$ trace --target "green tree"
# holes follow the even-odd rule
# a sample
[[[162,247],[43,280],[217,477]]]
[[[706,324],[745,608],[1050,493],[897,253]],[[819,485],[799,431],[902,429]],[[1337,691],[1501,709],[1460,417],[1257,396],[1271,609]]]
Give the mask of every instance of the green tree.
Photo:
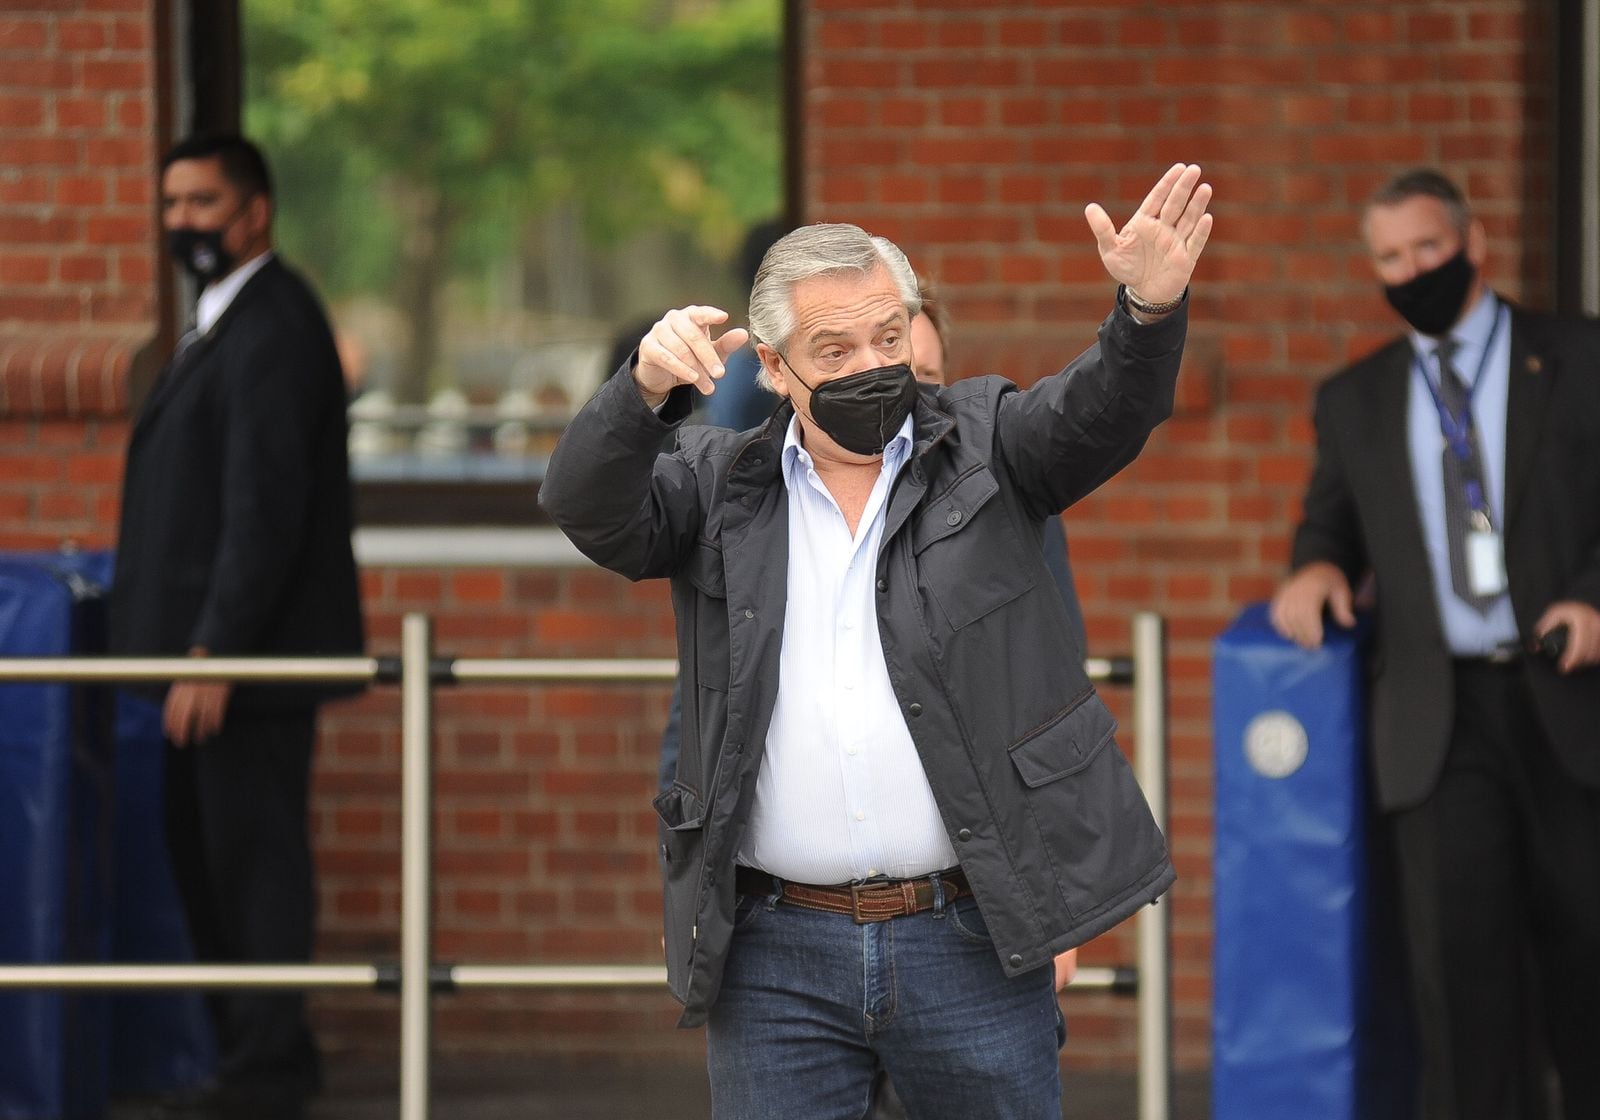
[[[748,224],[779,211],[781,0],[269,0],[246,0],[246,123],[299,193],[282,217],[283,241],[322,279],[330,295],[383,294],[397,305],[407,329],[399,397],[422,400],[439,352],[441,291],[447,279],[481,275],[485,267],[525,249],[531,231],[557,212],[571,217],[588,243],[599,247],[651,228],[687,235],[713,255],[726,255]]]

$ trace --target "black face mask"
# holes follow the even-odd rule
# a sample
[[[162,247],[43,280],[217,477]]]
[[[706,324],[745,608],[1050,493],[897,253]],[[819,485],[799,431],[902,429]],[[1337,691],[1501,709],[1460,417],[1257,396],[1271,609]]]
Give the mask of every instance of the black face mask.
[[[881,454],[889,441],[898,433],[918,396],[917,384],[909,365],[900,363],[849,375],[825,382],[814,388],[795,374],[797,380],[811,390],[809,409],[812,421],[840,447],[857,454],[875,456]]]
[[[1418,332],[1431,336],[1441,336],[1447,333],[1461,315],[1467,295],[1476,277],[1476,269],[1468,259],[1464,246],[1458,253],[1442,264],[1401,284],[1385,286],[1384,293],[1391,306]]]
[[[245,210],[243,206],[217,229],[199,229],[191,227],[174,228],[167,232],[167,244],[172,257],[202,283],[209,283],[228,275],[237,263],[237,259],[222,245],[225,233]]]
[[[204,283],[215,281],[232,271],[235,261],[223,244],[224,230],[204,230],[186,227],[169,230],[167,234],[168,248],[175,260],[200,281]]]

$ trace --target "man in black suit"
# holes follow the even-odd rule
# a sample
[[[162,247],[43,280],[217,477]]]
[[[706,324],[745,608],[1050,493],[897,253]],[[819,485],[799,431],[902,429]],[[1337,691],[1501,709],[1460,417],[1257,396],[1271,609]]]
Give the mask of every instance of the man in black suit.
[[[329,324],[314,294],[271,250],[273,203],[268,167],[256,147],[236,135],[182,141],[162,159],[161,202],[169,249],[202,284],[194,329],[186,334],[141,409],[129,441],[111,612],[112,650],[128,655],[221,655],[355,654],[363,648],[363,628],[352,548],[344,385]],[[313,941],[314,889],[306,806],[316,704],[338,689],[178,681],[165,692],[167,839],[199,960],[284,962],[310,959]],[[218,1090],[203,1109],[227,1117],[294,1117],[319,1083],[318,1059],[299,993],[228,993],[212,1000],[219,1046]]]
[[[1378,192],[1366,210],[1363,230],[1373,265],[1409,333],[1331,378],[1318,391],[1315,418],[1318,452],[1293,550],[1294,573],[1275,596],[1271,615],[1278,631],[1307,648],[1321,644],[1325,608],[1339,625],[1352,626],[1352,589],[1370,571],[1377,586],[1371,741],[1377,802],[1393,824],[1423,1062],[1422,1103],[1428,1120],[1502,1120],[1543,1114],[1538,1072],[1528,1060],[1526,1007],[1539,1006],[1567,1120],[1600,1116],[1600,670],[1600,325],[1512,308],[1483,283],[1487,236],[1455,185],[1435,171],[1402,174]]]

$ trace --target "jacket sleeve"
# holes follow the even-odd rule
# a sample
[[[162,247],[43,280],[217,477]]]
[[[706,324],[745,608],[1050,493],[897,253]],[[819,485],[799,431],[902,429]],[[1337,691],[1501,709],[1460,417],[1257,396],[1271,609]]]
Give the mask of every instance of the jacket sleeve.
[[[1334,385],[1325,383],[1317,393],[1314,415],[1317,449],[1316,459],[1303,503],[1302,521],[1294,535],[1291,556],[1292,571],[1318,560],[1334,564],[1341,569],[1353,587],[1363,577],[1369,562],[1363,541],[1355,500],[1348,487],[1336,432],[1339,421],[1334,414],[1336,407],[1330,400]]]
[[[634,382],[629,362],[604,384],[565,429],[551,457],[539,494],[540,503],[579,550],[598,564],[634,580],[669,575],[697,537],[703,518],[698,483],[693,468],[683,456],[657,453],[665,437],[683,422],[692,409],[694,390],[686,386],[673,391],[658,413],[646,405]]]
[[[319,479],[315,459],[323,425],[342,418],[334,413],[340,402],[329,395],[338,379],[337,360],[325,330],[286,313],[240,341],[237,357],[226,363],[221,386],[220,528],[210,583],[190,640],[216,654],[250,652],[279,608],[286,585],[301,569],[314,486],[348,484],[348,479]]]
[[[1595,416],[1600,416],[1600,357],[1600,320],[1584,319],[1562,323],[1569,351],[1563,358],[1564,377],[1581,378],[1579,412],[1591,422],[1586,429],[1593,432]],[[1600,533],[1596,533],[1588,543],[1583,559],[1561,593],[1560,598],[1582,601],[1600,611]],[[1591,440],[1583,440],[1576,460],[1582,463],[1592,485],[1580,489],[1586,494],[1595,491],[1592,482],[1600,472],[1600,448]],[[1595,524],[1592,505],[1570,519],[1573,524]]]
[[[1188,301],[1159,324],[1139,324],[1122,307],[1119,291],[1118,305],[1100,327],[1097,342],[1058,373],[1043,379],[1027,391],[1009,393],[1000,400],[996,426],[999,455],[1037,518],[1051,517],[1090,492],[1134,460],[1155,427],[1170,415],[1187,329]]]

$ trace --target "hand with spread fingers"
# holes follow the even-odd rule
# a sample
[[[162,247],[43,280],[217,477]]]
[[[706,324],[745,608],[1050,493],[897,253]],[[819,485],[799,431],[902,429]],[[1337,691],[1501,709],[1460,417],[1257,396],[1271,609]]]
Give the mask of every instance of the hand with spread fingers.
[[[1206,211],[1212,196],[1211,185],[1200,182],[1200,166],[1174,164],[1154,186],[1136,212],[1119,232],[1099,203],[1090,203],[1085,213],[1107,273],[1125,287],[1136,302],[1151,305],[1167,304],[1181,297],[1211,233],[1214,217]]]
[[[671,390],[682,384],[692,385],[707,397],[714,392],[716,380],[723,376],[725,360],[747,341],[749,332],[742,328],[730,329],[713,341],[710,329],[727,321],[729,314],[715,307],[695,305],[670,311],[652,327],[640,343],[633,379],[647,403],[654,407],[660,404]]]

